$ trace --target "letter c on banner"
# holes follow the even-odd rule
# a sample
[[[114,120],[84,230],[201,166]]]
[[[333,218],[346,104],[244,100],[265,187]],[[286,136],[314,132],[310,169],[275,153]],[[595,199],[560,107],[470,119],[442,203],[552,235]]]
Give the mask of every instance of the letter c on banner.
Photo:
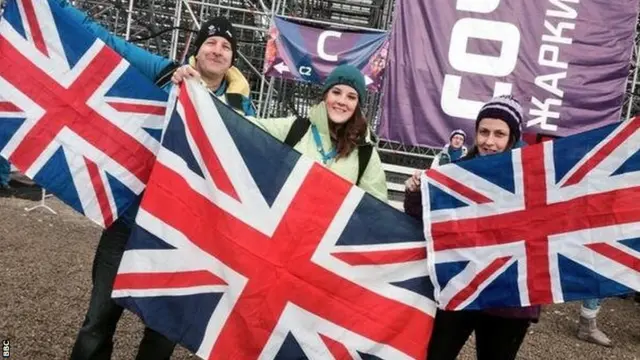
[[[325,43],[327,38],[331,37],[340,38],[342,34],[341,32],[334,31],[325,31],[320,34],[317,44],[317,51],[320,58],[327,61],[336,62],[338,61],[338,56],[336,55],[327,54],[325,51]]]

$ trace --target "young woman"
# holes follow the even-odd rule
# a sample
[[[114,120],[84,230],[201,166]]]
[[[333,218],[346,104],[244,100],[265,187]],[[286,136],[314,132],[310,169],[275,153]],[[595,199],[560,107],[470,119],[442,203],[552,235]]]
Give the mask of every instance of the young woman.
[[[492,309],[481,311],[448,311],[438,310],[427,356],[427,360],[455,360],[471,333],[475,331],[477,360],[514,360],[531,322],[537,322],[540,312],[540,306],[523,308]],[[522,108],[516,100],[509,96],[501,96],[493,99],[484,105],[477,117],[474,146],[461,161],[479,156],[488,156],[510,150],[519,143],[521,133],[520,126],[522,122]],[[420,171],[406,181],[405,208],[406,213],[422,221],[422,209],[420,189]]]
[[[308,115],[308,124],[292,146],[302,154],[324,164],[329,169],[348,180],[382,201],[387,201],[387,189],[385,175],[366,120],[361,110],[361,104],[366,94],[365,78],[356,67],[349,65],[341,65],[334,69],[324,83],[322,100],[310,108]],[[259,119],[251,117],[247,118],[282,142],[290,142],[287,138],[295,124],[302,119],[293,116],[284,118]],[[172,81],[177,84],[187,77],[198,77],[200,74],[186,64],[174,73]],[[362,157],[360,152],[370,151],[370,156]]]

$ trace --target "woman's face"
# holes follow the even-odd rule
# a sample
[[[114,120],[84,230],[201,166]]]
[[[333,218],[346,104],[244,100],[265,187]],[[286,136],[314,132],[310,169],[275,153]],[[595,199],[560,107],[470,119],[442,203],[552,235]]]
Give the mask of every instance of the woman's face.
[[[331,121],[337,124],[344,124],[353,116],[358,104],[358,94],[353,88],[347,85],[335,85],[327,93],[325,97],[325,102],[328,116]]]
[[[504,152],[508,148],[510,137],[510,130],[506,122],[500,119],[490,118],[484,118],[479,123],[476,135],[476,143],[478,151],[481,156],[489,155]]]

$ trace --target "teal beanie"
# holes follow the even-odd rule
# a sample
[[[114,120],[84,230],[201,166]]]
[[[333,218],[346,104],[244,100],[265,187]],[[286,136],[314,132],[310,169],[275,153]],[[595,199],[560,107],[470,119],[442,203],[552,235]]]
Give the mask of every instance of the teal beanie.
[[[325,81],[323,88],[323,94],[336,85],[347,85],[353,88],[358,94],[358,99],[360,103],[364,102],[366,94],[366,87],[364,77],[358,68],[351,65],[345,64],[337,67],[331,72]]]

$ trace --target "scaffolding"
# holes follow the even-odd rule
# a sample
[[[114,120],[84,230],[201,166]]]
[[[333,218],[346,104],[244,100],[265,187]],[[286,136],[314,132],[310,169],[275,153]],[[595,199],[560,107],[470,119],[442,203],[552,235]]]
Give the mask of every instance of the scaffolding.
[[[262,116],[282,116],[293,113],[305,113],[309,106],[309,101],[319,96],[317,86],[286,80],[263,77],[262,72],[267,33],[275,14],[293,21],[318,26],[356,30],[383,31],[389,29],[393,0],[335,0],[331,1],[299,0],[94,0],[75,0],[74,5],[82,9],[110,30],[134,43],[163,56],[182,62],[190,53],[195,32],[204,19],[219,15],[229,17],[239,33],[239,60],[237,66],[249,80],[253,100]],[[379,99],[379,95],[371,93],[364,111],[376,118]]]
[[[320,97],[320,87],[316,85],[277,78],[265,77],[262,73],[268,31],[274,16],[278,15],[294,22],[320,27],[350,30],[385,31],[391,28],[392,11],[396,0],[171,0],[77,0],[72,3],[87,12],[90,16],[118,35],[157,54],[183,62],[193,50],[192,43],[196,31],[204,20],[212,16],[227,16],[239,32],[239,60],[236,65],[249,81],[253,100],[261,117],[277,117],[295,114],[305,114],[312,103]],[[380,141],[381,156],[385,162],[415,168],[425,168],[439,150]],[[377,127],[381,97],[379,93],[369,92],[363,110],[372,121],[372,127]]]
[[[640,68],[640,18],[636,30],[636,34],[631,59],[631,63],[625,89],[625,95],[621,111],[621,119],[628,120],[636,115],[640,115],[640,79],[638,75]]]
[[[295,114],[305,114],[311,103],[320,96],[319,87],[311,84],[263,76],[262,71],[268,29],[275,14],[293,21],[317,26],[355,30],[384,31],[390,28],[395,0],[72,0],[73,5],[84,10],[94,19],[116,34],[155,53],[182,62],[190,54],[195,33],[204,19],[219,15],[229,17],[239,31],[239,60],[236,64],[249,81],[253,100],[261,116],[272,117]],[[638,75],[640,56],[640,37],[636,36],[635,46],[632,53],[630,70],[620,117],[627,120],[640,112],[640,79]],[[381,142],[380,147],[386,158],[395,163],[420,164],[436,155],[438,149],[387,142]],[[370,93],[363,109],[376,127],[379,117],[380,93]]]

